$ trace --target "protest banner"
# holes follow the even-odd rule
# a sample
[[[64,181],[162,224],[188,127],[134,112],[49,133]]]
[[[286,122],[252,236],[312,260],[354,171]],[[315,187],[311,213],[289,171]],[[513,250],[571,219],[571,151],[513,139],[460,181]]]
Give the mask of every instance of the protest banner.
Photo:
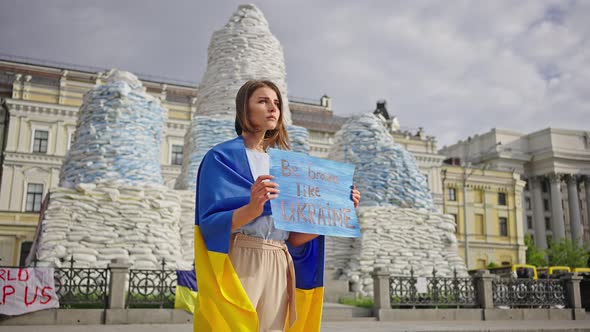
[[[351,199],[352,180],[354,172],[354,166],[352,165],[310,156],[306,154],[276,149],[270,149],[270,175],[274,176],[273,181],[278,183],[280,192],[278,198],[271,200],[271,205],[275,227],[282,230],[345,237],[360,237],[360,231],[354,205]]]
[[[59,308],[59,302],[55,291],[54,276],[54,268],[0,268],[0,314],[7,315],[19,315],[39,310],[51,308]]]

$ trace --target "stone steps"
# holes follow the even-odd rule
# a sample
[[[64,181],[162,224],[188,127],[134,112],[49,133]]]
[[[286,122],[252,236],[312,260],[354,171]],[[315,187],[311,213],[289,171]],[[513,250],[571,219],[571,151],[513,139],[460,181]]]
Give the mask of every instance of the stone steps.
[[[363,308],[352,306],[329,302],[325,302],[323,307],[323,311],[322,320],[327,321],[377,321],[376,317],[374,317],[372,309]]]
[[[337,280],[331,279],[333,280],[327,279],[329,280],[325,280],[324,289],[324,302],[338,303],[341,298],[346,297],[354,297],[354,293],[349,291],[349,284],[347,280]]]

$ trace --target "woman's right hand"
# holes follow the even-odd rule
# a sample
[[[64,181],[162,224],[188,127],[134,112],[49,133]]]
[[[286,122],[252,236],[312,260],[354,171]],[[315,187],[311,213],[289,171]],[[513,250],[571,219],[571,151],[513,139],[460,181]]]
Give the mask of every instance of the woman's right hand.
[[[268,175],[260,175],[256,180],[252,186],[251,189],[250,201],[248,205],[252,212],[255,218],[261,215],[264,209],[264,205],[268,200],[277,198],[280,191],[277,189],[278,183],[269,181],[275,177]]]

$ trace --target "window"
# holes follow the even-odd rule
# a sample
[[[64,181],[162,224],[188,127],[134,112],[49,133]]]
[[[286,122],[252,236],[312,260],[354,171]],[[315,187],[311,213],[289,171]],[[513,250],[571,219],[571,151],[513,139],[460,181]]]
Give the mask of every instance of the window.
[[[527,228],[529,229],[533,229],[533,221],[532,216],[528,216],[526,217],[527,221]]]
[[[531,210],[531,202],[530,198],[526,197],[528,198],[525,198],[525,204],[526,210]]]
[[[451,201],[456,201],[456,189],[454,188],[448,188],[447,195],[448,193],[448,200]]]
[[[549,211],[549,200],[547,199],[543,199],[543,205],[544,211]]]
[[[43,184],[28,183],[27,190],[26,204],[25,211],[28,212],[37,212],[41,210],[41,206],[43,191]]]
[[[502,261],[501,264],[503,266],[508,266],[512,265],[510,261]]]
[[[545,226],[547,230],[551,230],[551,221],[550,217],[545,217]]]
[[[482,214],[475,214],[475,235],[484,235],[484,228],[485,230],[484,223],[484,219]]]
[[[506,203],[506,193],[498,193],[498,205],[504,206],[508,205]]]
[[[19,262],[20,265],[18,266],[25,266],[26,260],[26,259],[28,256],[32,246],[33,242],[31,241],[26,241],[21,243],[21,248]]]
[[[529,182],[530,181],[526,180],[524,188],[525,191],[528,191],[529,189]]]
[[[474,203],[483,203],[483,191],[481,190],[475,190],[473,191]]]
[[[34,134],[33,151],[33,152],[40,153],[47,153],[48,143],[48,135],[49,135],[48,131],[42,130],[35,130]]]
[[[499,232],[500,236],[508,236],[508,231],[507,218],[505,217],[499,217]]]
[[[174,165],[182,165],[183,153],[183,146],[181,145],[172,145],[171,158],[171,164]]]
[[[74,135],[75,137],[74,133],[71,133],[69,137],[68,147],[68,151],[73,145],[74,141]]]
[[[547,235],[546,238],[546,242],[549,249],[552,247],[553,242],[552,237],[551,235]]]
[[[542,191],[543,193],[547,193],[548,191],[548,182],[544,180],[541,181]]]

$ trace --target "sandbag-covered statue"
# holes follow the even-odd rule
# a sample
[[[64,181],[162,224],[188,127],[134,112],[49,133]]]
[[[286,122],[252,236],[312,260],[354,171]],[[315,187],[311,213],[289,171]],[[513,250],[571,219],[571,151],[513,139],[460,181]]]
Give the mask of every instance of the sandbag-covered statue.
[[[424,175],[420,171],[413,156],[401,146],[395,143],[383,119],[370,113],[350,118],[335,135],[335,140],[329,155],[330,159],[348,162],[356,165],[354,183],[363,194],[359,209],[359,221],[362,236],[358,239],[336,238],[326,238],[326,268],[336,271],[339,278],[351,282],[354,291],[363,295],[372,294],[373,284],[371,273],[377,266],[395,275],[409,275],[412,269],[417,276],[431,275],[434,267],[440,276],[450,276],[455,269],[459,275],[466,275],[466,270],[463,260],[458,254],[455,233],[455,225],[452,217],[435,212],[431,194]]]
[[[159,269],[163,261],[170,268],[189,269],[192,265],[192,221],[188,221],[188,228],[183,226],[182,211],[192,210],[194,192],[172,190],[163,185],[160,162],[160,148],[167,111],[160,105],[160,100],[148,94],[140,81],[132,73],[113,70],[108,73],[104,84],[98,85],[86,93],[80,111],[73,142],[62,166],[59,187],[50,190],[34,243],[33,254],[41,266],[59,266],[73,258],[75,267],[105,267],[114,259],[129,262],[133,268]]]

